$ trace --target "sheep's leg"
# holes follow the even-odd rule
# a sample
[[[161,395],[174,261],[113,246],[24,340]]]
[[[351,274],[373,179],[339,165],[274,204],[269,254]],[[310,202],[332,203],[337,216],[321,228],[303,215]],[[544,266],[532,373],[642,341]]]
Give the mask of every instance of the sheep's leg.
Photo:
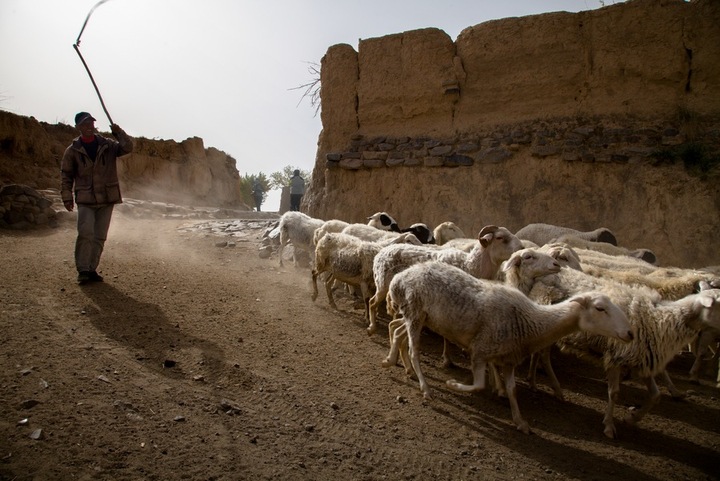
[[[388,356],[383,360],[382,365],[385,367],[395,366],[397,364],[398,356],[400,349],[400,336],[407,338],[404,323],[404,318],[400,317],[401,318],[393,319],[388,325],[388,330],[390,349]]]
[[[657,404],[660,398],[660,392],[653,376],[646,376],[644,379],[648,392],[648,396],[640,408],[627,414],[624,420],[629,424],[634,425],[639,422],[652,407]]]
[[[367,329],[368,335],[374,334],[377,328],[376,323],[378,309],[381,302],[382,297],[380,292],[378,289],[370,299],[369,304],[369,310],[368,314],[369,318],[369,325]]]
[[[608,369],[607,373],[608,391],[608,403],[603,421],[604,427],[604,434],[609,438],[615,438],[617,434],[613,419],[614,407],[618,399],[621,373],[619,368],[614,367]]]
[[[332,287],[334,280],[334,276],[330,275],[325,281],[326,292],[330,306],[334,308],[334,309],[338,309],[334,300],[334,298],[332,292]]]
[[[555,395],[559,400],[564,400],[564,395],[561,387],[552,367],[550,355],[552,350],[548,348],[549,349],[544,349],[539,353],[540,359],[549,378],[550,383],[553,389]]]
[[[533,353],[530,357],[528,372],[526,379],[529,383],[530,389],[533,391],[537,391],[536,374],[538,361],[539,359],[540,353]]]
[[[695,355],[695,360],[689,372],[690,376],[690,383],[699,384],[699,375],[701,370],[702,364],[705,360],[706,355],[714,336],[708,331],[701,331],[699,335],[695,339],[692,345],[692,351]]]
[[[317,280],[317,278],[319,274],[316,270],[312,270],[312,279],[313,291],[311,297],[313,303],[316,299],[318,295]]]
[[[489,363],[489,368],[491,376],[491,381],[493,386],[493,390],[497,393],[498,396],[502,398],[507,398],[507,393],[505,383],[501,377],[496,365],[493,363]]]
[[[464,392],[473,392],[483,390],[485,387],[487,362],[483,359],[471,352],[471,364],[473,375],[473,384],[470,385],[461,383],[455,380],[450,380],[446,381],[447,386],[454,390]]]
[[[505,388],[507,392],[511,408],[512,417],[513,421],[516,425],[518,430],[526,434],[530,434],[529,424],[521,417],[516,395],[516,387],[514,370],[514,365],[507,363],[503,365],[503,375],[505,379]]]
[[[432,397],[429,387],[422,372],[419,360],[419,352],[420,336],[422,328],[422,322],[416,322],[406,320],[405,326],[408,338],[410,360],[418,379],[420,385],[420,389],[423,394],[424,398],[429,399]]]
[[[443,338],[444,343],[443,346],[442,361],[443,359],[442,367],[445,368],[449,368],[453,366],[454,366],[454,364],[449,355],[449,345],[450,343],[446,340],[448,339]]]
[[[369,306],[370,292],[370,288],[366,282],[361,282],[360,286],[361,290],[361,294],[363,299],[364,309],[364,315],[366,320],[369,320]]]
[[[686,397],[686,393],[676,388],[667,371],[665,369],[662,373],[664,382],[670,393],[673,399],[682,399]]]

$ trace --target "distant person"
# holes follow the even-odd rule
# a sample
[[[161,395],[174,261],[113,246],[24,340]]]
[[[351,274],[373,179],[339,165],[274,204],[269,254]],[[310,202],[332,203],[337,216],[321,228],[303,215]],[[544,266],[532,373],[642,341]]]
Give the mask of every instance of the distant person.
[[[98,135],[94,123],[96,119],[88,112],[79,112],[75,117],[75,126],[80,134],[65,151],[61,163],[61,197],[66,209],[71,212],[77,203],[77,237],[75,245],[75,263],[78,274],[77,280],[80,285],[92,282],[102,282],[103,278],[97,271],[109,228],[114,205],[122,202],[117,171],[117,158],[133,151],[133,139],[129,136],[116,124],[112,124],[110,128],[115,140]]]
[[[295,169],[293,176],[290,180],[290,211],[299,211],[302,198],[305,192],[305,183],[304,179],[300,175],[300,171]]]
[[[261,184],[256,180],[253,186],[253,191],[252,193],[256,207],[256,209],[259,213],[261,210],[261,205],[264,199],[264,190]]]

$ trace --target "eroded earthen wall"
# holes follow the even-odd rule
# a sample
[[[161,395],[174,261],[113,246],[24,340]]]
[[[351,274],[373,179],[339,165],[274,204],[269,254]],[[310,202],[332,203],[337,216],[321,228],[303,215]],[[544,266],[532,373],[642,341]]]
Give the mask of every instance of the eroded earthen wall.
[[[360,41],[357,53],[348,45],[331,46],[322,62],[322,131],[311,185],[303,206],[314,217],[360,221],[377,210],[389,211],[403,225],[422,221],[432,226],[451,219],[473,236],[484,224],[499,224],[515,230],[530,222],[548,222],[583,229],[605,226],[614,230],[623,246],[652,248],[664,264],[701,266],[720,263],[712,233],[720,230],[720,3],[710,0],[636,0],[592,11],[573,14],[564,12],[492,21],[464,29],[455,42],[439,29],[426,29]]]

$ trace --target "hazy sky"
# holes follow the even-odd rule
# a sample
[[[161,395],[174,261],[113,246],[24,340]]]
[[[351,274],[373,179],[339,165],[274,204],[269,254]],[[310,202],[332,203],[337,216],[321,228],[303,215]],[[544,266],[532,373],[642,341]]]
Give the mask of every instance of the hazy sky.
[[[181,141],[192,136],[202,137],[205,147],[214,147],[234,157],[241,175],[263,172],[269,174],[289,165],[312,171],[321,125],[319,115],[296,87],[311,81],[309,63],[318,63],[330,46],[344,42],[358,49],[358,40],[427,27],[442,28],[454,41],[463,28],[494,19],[557,11],[574,12],[602,7],[600,0],[155,0],[109,0],[94,11],[82,35],[80,49],[94,77],[112,119],[133,136]],[[76,111],[90,111],[98,120],[98,128],[107,132],[109,124],[82,63],[72,47],[86,17],[98,0],[0,0],[0,109],[51,123],[73,124]],[[271,193],[266,206],[271,210],[278,209],[279,193]]]

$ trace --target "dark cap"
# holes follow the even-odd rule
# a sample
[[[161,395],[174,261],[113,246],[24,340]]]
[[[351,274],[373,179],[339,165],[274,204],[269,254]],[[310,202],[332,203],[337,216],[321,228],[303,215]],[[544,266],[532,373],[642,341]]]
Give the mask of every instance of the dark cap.
[[[75,119],[75,126],[79,125],[85,121],[89,119],[93,121],[97,121],[96,120],[90,113],[86,112],[80,112],[76,114]]]
[[[300,170],[294,170],[294,175],[300,175]]]

